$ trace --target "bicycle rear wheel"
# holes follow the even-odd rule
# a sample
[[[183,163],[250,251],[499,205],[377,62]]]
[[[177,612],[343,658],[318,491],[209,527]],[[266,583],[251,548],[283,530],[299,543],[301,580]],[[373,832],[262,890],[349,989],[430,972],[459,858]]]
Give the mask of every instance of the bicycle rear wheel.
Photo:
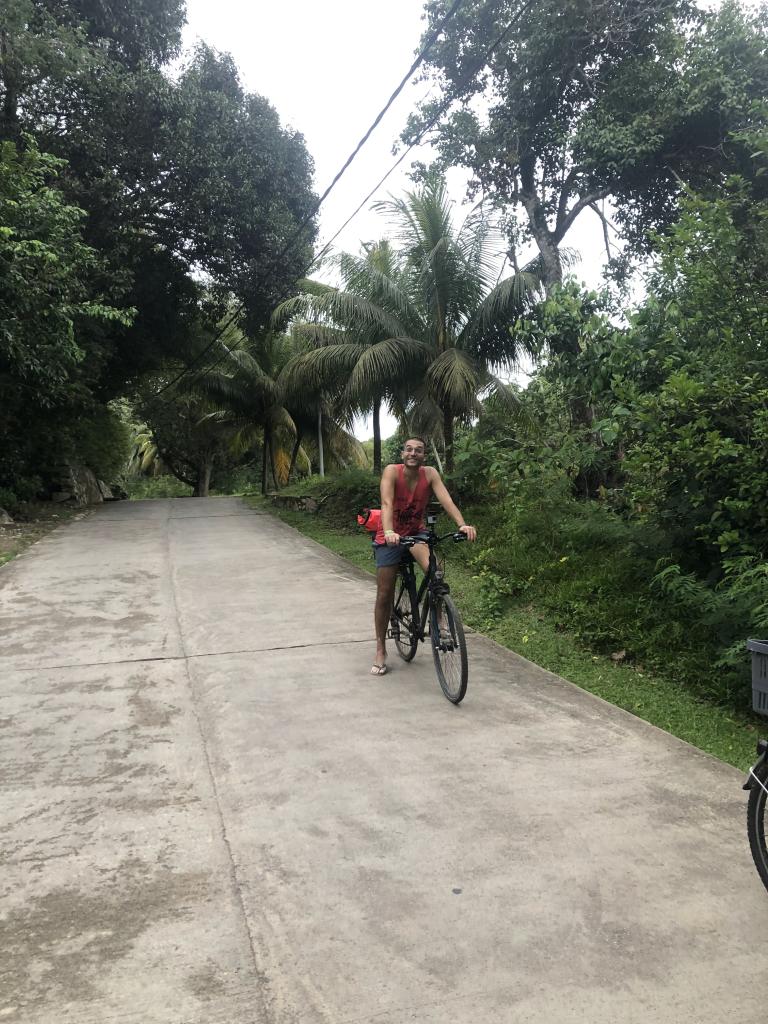
[[[430,599],[430,628],[435,668],[442,691],[448,700],[457,705],[462,701],[466,693],[468,680],[468,662],[465,636],[460,616],[450,597],[446,595],[432,595]]]
[[[750,789],[747,810],[747,828],[751,851],[757,870],[764,885],[768,888],[768,847],[766,846],[765,817],[766,801],[768,797],[768,764],[763,764],[758,766]]]
[[[417,651],[418,641],[413,614],[412,597],[405,580],[400,578],[398,582],[398,589],[390,621],[390,633],[401,658],[407,662],[413,659]]]

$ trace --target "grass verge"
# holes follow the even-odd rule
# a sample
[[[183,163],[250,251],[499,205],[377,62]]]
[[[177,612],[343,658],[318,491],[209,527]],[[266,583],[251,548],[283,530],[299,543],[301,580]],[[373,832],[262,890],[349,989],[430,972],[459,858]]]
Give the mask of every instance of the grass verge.
[[[12,524],[0,526],[0,567],[9,562],[54,529],[82,511],[81,509],[47,503],[30,503],[25,506],[24,519],[20,518]]]
[[[499,615],[489,616],[482,586],[470,563],[467,546],[460,546],[449,562],[447,575],[466,624],[550,671],[740,769],[746,770],[752,762],[761,719],[746,713],[742,715],[698,699],[672,679],[613,662],[610,658],[592,653],[533,606],[521,603]],[[373,574],[375,569],[366,535],[332,526],[320,516],[277,508],[257,495],[245,499],[254,507],[268,510],[282,521],[342,556],[355,565]]]

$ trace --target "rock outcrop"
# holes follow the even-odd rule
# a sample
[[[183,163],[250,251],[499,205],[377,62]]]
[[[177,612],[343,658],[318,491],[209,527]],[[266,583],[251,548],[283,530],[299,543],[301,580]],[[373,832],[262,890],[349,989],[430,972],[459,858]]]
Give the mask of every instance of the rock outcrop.
[[[92,470],[84,466],[68,466],[63,468],[60,489],[54,492],[51,497],[54,502],[71,502],[79,506],[85,506],[103,503],[106,494],[111,496],[109,488],[98,480]]]

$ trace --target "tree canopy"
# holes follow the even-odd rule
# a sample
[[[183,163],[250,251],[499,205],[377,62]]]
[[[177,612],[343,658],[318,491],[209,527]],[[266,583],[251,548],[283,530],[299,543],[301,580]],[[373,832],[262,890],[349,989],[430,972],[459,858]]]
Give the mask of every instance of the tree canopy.
[[[187,358],[190,338],[202,320],[216,324],[223,310],[237,304],[250,331],[264,327],[275,303],[287,295],[310,261],[315,234],[312,162],[300,134],[285,127],[267,99],[244,91],[232,59],[200,43],[173,78],[166,64],[179,56],[185,5],[177,0],[138,0],[123,9],[89,0],[67,5],[49,0],[8,0],[0,33],[0,142],[2,146],[2,212],[0,244],[12,270],[3,284],[2,370],[9,424],[28,439],[36,432],[36,405],[44,405],[49,426],[41,445],[57,444],[53,424],[91,415],[89,409],[130,391],[150,372],[165,376]],[[0,458],[0,486],[11,486],[14,470]]]
[[[463,164],[473,172],[475,189],[508,215],[512,255],[527,238],[536,242],[548,287],[564,277],[559,248],[576,219],[586,210],[603,217],[602,200],[610,199],[625,237],[636,247],[647,252],[647,231],[671,223],[682,184],[699,187],[718,182],[725,169],[733,169],[745,154],[736,137],[739,130],[765,121],[764,101],[768,94],[765,19],[727,1],[717,13],[705,14],[686,0],[545,0],[521,11],[519,3],[473,0],[463,4],[427,60],[442,94],[413,117],[405,138],[412,138],[429,122],[444,96],[454,101],[454,111],[434,132],[443,164]],[[432,0],[427,5],[427,34],[445,14],[446,0]],[[483,58],[496,40],[498,44],[488,59]]]

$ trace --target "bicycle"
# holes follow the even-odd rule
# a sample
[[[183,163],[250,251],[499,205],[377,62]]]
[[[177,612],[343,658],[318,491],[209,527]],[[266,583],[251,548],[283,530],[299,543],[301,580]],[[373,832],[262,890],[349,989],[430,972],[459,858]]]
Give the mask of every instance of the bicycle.
[[[408,549],[419,543],[427,543],[429,550],[428,569],[418,589],[416,585],[415,562],[410,552],[401,561],[396,595],[388,635],[394,642],[400,657],[408,663],[415,657],[419,642],[425,642],[428,634],[431,643],[435,668],[442,691],[448,700],[457,706],[466,694],[468,679],[468,662],[465,636],[460,615],[449,595],[449,589],[435,555],[436,546],[451,537],[455,542],[466,541],[466,534],[458,532],[438,536],[434,528],[438,516],[431,514],[426,517],[429,530],[426,539],[402,536],[401,544]]]
[[[757,746],[758,760],[751,769],[743,788],[749,791],[747,810],[747,829],[752,856],[759,875],[764,885],[768,889],[768,847],[766,843],[765,820],[766,801],[768,797],[768,740],[759,740]]]

